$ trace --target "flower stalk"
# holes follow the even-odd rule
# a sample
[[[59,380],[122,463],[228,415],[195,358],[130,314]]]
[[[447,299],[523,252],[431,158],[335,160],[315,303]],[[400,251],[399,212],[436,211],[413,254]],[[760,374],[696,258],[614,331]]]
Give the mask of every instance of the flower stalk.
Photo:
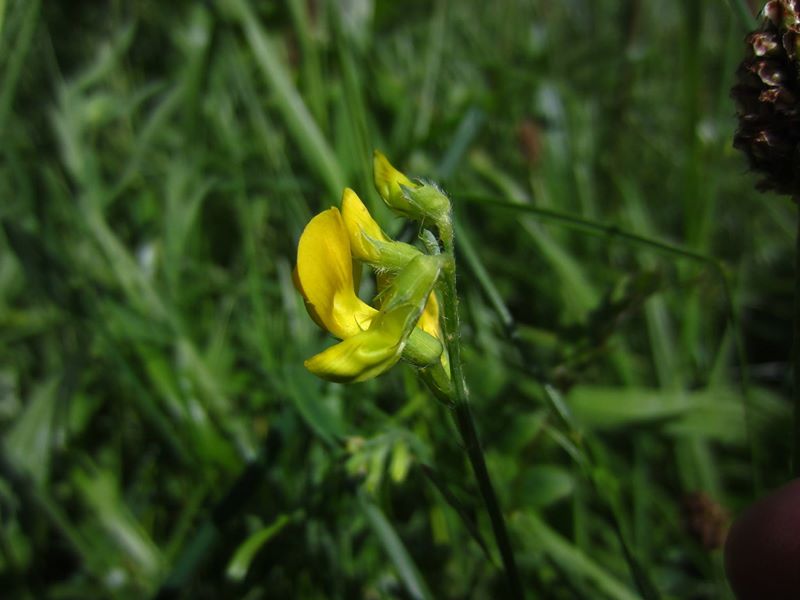
[[[753,171],[761,175],[756,187],[763,191],[772,191],[791,197],[797,205],[800,198],[800,170],[798,164],[800,145],[800,53],[800,4],[794,0],[771,0],[764,5],[759,27],[747,36],[745,57],[737,71],[737,82],[732,89],[731,94],[736,103],[739,123],[734,139],[734,146],[744,152]],[[794,404],[792,470],[795,476],[800,476],[800,224],[799,220],[796,244],[796,263],[793,338],[792,353],[793,387],[792,400]]]
[[[439,234],[444,247],[444,253],[448,259],[443,268],[440,286],[442,297],[444,345],[449,357],[452,386],[452,414],[468,456],[490,519],[494,535],[506,574],[511,598],[522,599],[524,595],[504,517],[486,465],[484,454],[476,428],[470,405],[467,386],[460,355],[460,325],[456,279],[456,268],[452,222],[448,214],[446,219],[438,223]]]

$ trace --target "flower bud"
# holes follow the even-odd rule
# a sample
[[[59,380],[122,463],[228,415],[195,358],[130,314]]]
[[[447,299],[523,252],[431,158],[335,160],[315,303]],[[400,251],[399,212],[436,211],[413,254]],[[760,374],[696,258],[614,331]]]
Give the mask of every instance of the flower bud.
[[[410,187],[414,187],[415,184],[405,175],[391,165],[386,156],[379,151],[375,149],[373,160],[373,168],[374,184],[379,194],[386,204],[391,208],[402,213],[411,209],[404,197],[401,186]]]
[[[401,188],[405,197],[410,205],[420,214],[419,220],[430,220],[438,224],[442,221],[449,218],[450,208],[450,201],[441,189],[433,183],[423,182],[412,188],[404,186]]]

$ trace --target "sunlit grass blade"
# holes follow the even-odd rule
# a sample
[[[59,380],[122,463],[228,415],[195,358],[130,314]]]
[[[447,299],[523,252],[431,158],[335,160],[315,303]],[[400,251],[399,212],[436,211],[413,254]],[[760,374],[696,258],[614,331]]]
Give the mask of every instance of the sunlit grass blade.
[[[269,525],[259,530],[251,535],[239,546],[228,564],[226,571],[227,577],[234,581],[240,581],[245,578],[249,570],[251,564],[255,556],[262,547],[281,532],[284,528],[298,518],[300,515],[292,516],[283,514],[279,516]]]

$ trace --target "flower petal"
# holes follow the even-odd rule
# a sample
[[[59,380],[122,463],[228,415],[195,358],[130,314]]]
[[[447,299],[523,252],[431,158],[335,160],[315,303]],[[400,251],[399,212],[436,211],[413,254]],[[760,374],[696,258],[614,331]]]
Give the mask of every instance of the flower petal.
[[[427,302],[418,322],[418,327],[427,333],[436,338],[441,340],[442,338],[439,320],[439,307],[435,292],[432,291],[429,296]]]
[[[327,380],[342,383],[363,381],[380,375],[399,361],[407,336],[406,331],[409,318],[413,316],[414,306],[408,306],[389,313],[381,313],[374,319],[370,328],[333,346],[305,361],[306,368],[317,376]]]
[[[298,270],[296,266],[292,273],[292,279],[296,290],[300,293],[303,298],[305,307],[309,315],[316,324],[322,329],[326,329],[325,325],[312,304],[307,299],[307,295],[304,291],[298,275]]]
[[[389,238],[384,234],[380,227],[374,220],[357,194],[351,188],[346,188],[343,193],[341,214],[346,229],[349,236],[351,252],[354,257],[365,262],[377,262],[380,257],[379,251],[371,241],[390,242]]]
[[[351,259],[349,238],[338,209],[332,208],[315,216],[308,224],[301,235],[298,247],[297,272],[297,286],[308,304],[312,318],[337,337],[344,339],[356,335],[368,327],[376,311],[358,298],[354,290],[353,264]]]
[[[381,197],[387,205],[403,214],[413,212],[407,200],[404,196],[401,186],[409,188],[413,188],[417,187],[407,176],[395,168],[380,151],[375,149],[373,161],[373,176],[376,189]]]
[[[317,376],[327,380],[342,383],[363,381],[377,376],[392,367],[399,359],[401,354],[397,352],[397,345],[390,344],[380,330],[368,330],[346,339],[305,361],[306,368]]]

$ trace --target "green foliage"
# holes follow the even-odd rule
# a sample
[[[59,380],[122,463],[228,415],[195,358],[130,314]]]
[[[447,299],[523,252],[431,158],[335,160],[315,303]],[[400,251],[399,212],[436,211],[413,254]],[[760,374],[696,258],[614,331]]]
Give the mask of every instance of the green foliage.
[[[19,598],[245,597],[250,598],[503,598],[505,584],[488,520],[450,418],[407,367],[352,387],[322,383],[303,369],[302,362],[329,344],[307,316],[291,281],[297,238],[311,215],[338,202],[343,185],[353,186],[388,233],[414,243],[417,230],[400,230],[370,184],[372,149],[382,149],[403,171],[443,183],[455,206],[465,367],[472,405],[529,598],[725,598],[719,548],[708,548],[684,517],[685,498],[700,491],[733,514],[761,489],[786,479],[790,442],[786,389],[791,309],[792,206],[778,198],[758,195],[730,143],[735,124],[728,94],[747,26],[744,2],[649,3],[638,0],[399,2],[378,1],[54,2],[6,0],[0,8],[0,590]]]

